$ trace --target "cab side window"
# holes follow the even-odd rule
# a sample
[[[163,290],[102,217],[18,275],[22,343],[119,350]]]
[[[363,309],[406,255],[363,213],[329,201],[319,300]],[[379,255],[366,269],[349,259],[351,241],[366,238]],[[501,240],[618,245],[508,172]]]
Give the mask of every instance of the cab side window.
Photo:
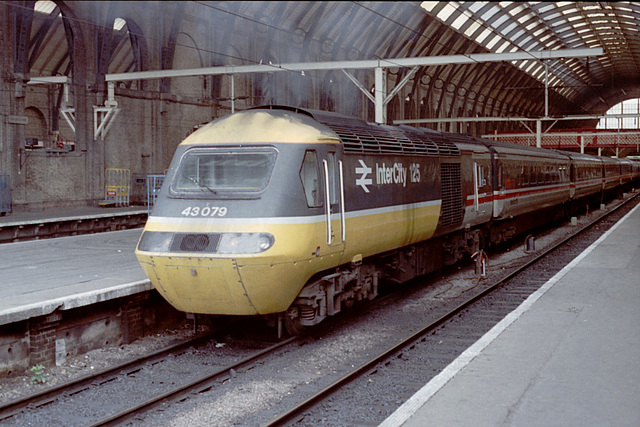
[[[329,152],[327,155],[330,189],[330,201],[331,205],[339,203],[339,178],[337,166],[337,161],[335,153]]]
[[[306,200],[308,207],[321,207],[322,205],[320,195],[319,178],[317,156],[315,150],[307,150],[305,154],[300,172],[300,176],[304,191]]]

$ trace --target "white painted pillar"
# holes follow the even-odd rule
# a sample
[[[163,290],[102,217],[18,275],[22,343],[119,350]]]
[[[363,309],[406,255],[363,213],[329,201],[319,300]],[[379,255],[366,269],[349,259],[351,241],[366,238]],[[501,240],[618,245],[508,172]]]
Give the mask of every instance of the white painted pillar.
[[[386,106],[384,102],[386,95],[387,90],[386,83],[386,69],[381,67],[375,67],[375,85],[374,89],[375,93],[374,95],[375,103],[375,119],[376,123],[386,124],[387,120],[387,115]]]

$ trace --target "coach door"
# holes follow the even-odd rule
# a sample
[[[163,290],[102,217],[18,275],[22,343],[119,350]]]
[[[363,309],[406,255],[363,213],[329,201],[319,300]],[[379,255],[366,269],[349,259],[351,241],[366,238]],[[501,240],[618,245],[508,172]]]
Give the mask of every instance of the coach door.
[[[322,161],[322,172],[324,180],[324,199],[326,231],[326,241],[332,252],[343,251],[346,239],[346,221],[344,199],[344,174],[342,161],[338,159],[337,153],[329,151]]]

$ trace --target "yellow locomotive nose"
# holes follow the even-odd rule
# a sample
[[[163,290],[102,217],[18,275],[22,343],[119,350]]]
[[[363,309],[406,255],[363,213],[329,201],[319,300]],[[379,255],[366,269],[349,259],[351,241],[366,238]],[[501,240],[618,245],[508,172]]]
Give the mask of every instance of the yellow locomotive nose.
[[[138,252],[137,256],[143,269],[155,287],[168,302],[178,310],[193,313],[213,313],[223,315],[261,315],[281,312],[286,310],[294,299],[310,275],[309,270],[298,263],[282,260],[277,261],[266,259],[246,258],[218,258],[179,256],[172,254],[153,255]]]
[[[208,233],[153,231],[146,230],[141,237],[136,253],[143,269],[158,291],[178,310],[196,313],[208,313],[254,315],[263,311],[252,302],[252,298],[240,275],[237,260],[226,256],[236,254],[257,254],[265,251],[273,246],[275,239],[271,233],[240,233],[236,232]]]
[[[195,313],[208,313],[253,315],[258,314],[242,284],[235,261],[231,259],[216,259],[214,263],[210,258],[142,255],[138,254],[141,265],[156,288],[169,303],[180,311]]]
[[[168,302],[178,310],[193,313],[231,315],[261,315],[281,312],[287,309],[323,257],[315,257],[314,261],[297,262],[292,260],[289,252],[302,253],[312,252],[307,247],[307,239],[297,239],[298,244],[304,245],[304,250],[291,243],[294,235],[305,236],[299,225],[293,227],[280,225],[268,227],[266,231],[241,232],[229,229],[216,233],[174,232],[150,221],[140,240],[136,253],[140,264],[154,286]],[[290,243],[285,245],[276,245],[277,240]],[[325,258],[324,262],[336,262]]]

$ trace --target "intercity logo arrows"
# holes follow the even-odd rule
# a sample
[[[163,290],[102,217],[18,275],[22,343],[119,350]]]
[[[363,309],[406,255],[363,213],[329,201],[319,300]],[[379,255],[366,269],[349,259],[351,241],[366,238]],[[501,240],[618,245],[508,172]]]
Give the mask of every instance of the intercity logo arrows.
[[[356,185],[361,186],[366,193],[370,192],[366,185],[372,185],[372,179],[367,177],[373,170],[365,164],[362,160],[358,160],[362,167],[356,167],[355,170],[356,174],[362,174],[360,178],[356,179]]]

